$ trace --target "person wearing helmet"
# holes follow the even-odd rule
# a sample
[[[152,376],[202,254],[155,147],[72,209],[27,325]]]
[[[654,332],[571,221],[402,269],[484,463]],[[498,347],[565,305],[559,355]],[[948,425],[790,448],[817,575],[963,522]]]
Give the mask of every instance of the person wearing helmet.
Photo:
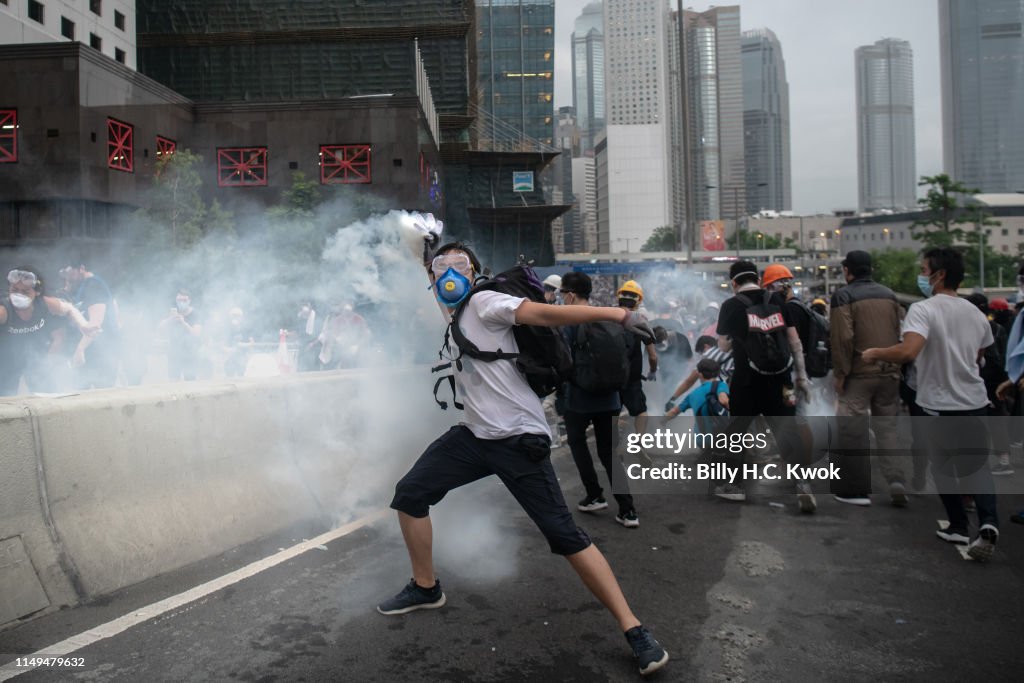
[[[762,287],[769,292],[782,294],[786,303],[785,308],[792,320],[803,347],[805,358],[809,348],[810,317],[809,310],[794,294],[793,285],[794,276],[786,266],[781,264],[771,264],[765,268],[762,278]]]
[[[638,335],[632,334],[628,336],[629,343],[628,350],[630,361],[630,371],[628,384],[620,392],[620,397],[630,416],[634,418],[634,429],[636,433],[645,433],[647,420],[647,410],[646,397],[642,384],[642,380],[655,381],[658,364],[658,358],[655,339],[642,339]],[[643,302],[643,289],[635,280],[629,280],[620,287],[616,294],[619,307],[632,312],[638,311]],[[642,346],[646,346],[648,362],[648,375],[643,373],[643,351]]]
[[[562,284],[562,277],[556,274],[551,274],[544,279],[543,283],[545,303],[552,304],[557,303]]]
[[[811,304],[811,310],[827,318],[828,318],[828,313],[827,302],[822,298],[818,297],[813,300]]]

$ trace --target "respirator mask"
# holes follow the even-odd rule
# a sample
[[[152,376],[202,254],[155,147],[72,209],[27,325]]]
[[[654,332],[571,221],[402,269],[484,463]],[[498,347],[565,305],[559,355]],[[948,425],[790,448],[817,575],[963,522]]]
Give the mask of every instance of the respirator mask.
[[[438,301],[450,308],[456,307],[467,297],[472,286],[473,267],[468,256],[460,253],[447,253],[435,257],[431,263],[431,271],[435,277],[434,290]]]

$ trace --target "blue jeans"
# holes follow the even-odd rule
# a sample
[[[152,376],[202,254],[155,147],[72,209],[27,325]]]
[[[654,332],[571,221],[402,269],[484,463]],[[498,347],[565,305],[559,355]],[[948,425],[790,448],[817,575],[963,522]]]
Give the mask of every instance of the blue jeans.
[[[988,466],[989,438],[982,417],[987,415],[987,408],[964,411],[925,411],[927,417],[955,419],[931,419],[927,421],[930,434],[930,458],[933,475],[952,530],[967,533],[969,524],[963,502],[963,495],[973,495],[978,514],[979,525],[990,524],[998,529],[998,517],[994,481]]]

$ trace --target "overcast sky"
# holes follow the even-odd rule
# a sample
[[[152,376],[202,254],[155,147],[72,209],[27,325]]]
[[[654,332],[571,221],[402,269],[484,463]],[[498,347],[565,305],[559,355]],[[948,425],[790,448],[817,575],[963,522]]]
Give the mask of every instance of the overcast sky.
[[[777,35],[782,46],[790,92],[793,209],[800,213],[828,212],[837,208],[857,208],[857,176],[855,107],[854,49],[887,37],[909,40],[914,56],[917,175],[931,175],[942,171],[941,106],[937,0],[743,0],[740,4],[742,29],[769,28]],[[560,0],[556,1],[555,106],[572,105],[571,62],[571,38],[573,23],[589,0]],[[683,5],[700,12],[714,6],[707,4]]]

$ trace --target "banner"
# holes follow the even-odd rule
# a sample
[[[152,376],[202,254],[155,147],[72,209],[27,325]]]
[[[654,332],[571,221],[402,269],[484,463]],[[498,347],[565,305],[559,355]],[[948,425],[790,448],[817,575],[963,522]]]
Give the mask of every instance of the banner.
[[[720,220],[714,220],[712,221],[702,221],[700,225],[701,227],[702,242],[703,250],[708,251],[724,251],[726,247],[724,222]]]

